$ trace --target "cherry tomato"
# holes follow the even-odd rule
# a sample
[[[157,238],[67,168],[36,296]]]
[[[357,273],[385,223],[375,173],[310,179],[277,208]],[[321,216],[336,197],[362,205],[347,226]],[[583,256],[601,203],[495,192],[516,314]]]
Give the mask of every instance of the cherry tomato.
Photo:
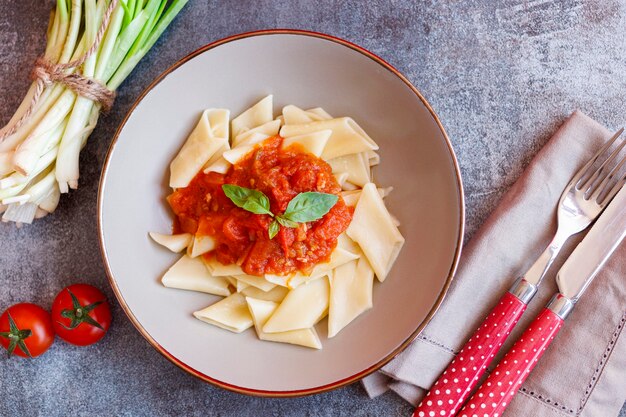
[[[74,345],[85,346],[93,344],[100,340],[106,333],[110,326],[111,320],[110,308],[105,296],[99,289],[87,284],[75,284],[63,289],[55,298],[52,308],[52,318],[55,332],[64,340]]]
[[[35,357],[40,355],[47,351],[54,341],[54,330],[50,315],[48,312],[39,306],[31,303],[19,303],[8,308],[0,317],[0,344],[7,349],[10,355],[15,354],[22,357]]]

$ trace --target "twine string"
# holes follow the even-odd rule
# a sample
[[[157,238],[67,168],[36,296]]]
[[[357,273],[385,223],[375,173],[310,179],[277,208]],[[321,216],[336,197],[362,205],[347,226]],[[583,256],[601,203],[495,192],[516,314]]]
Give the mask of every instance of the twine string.
[[[115,92],[109,89],[102,83],[94,79],[86,77],[78,72],[67,73],[67,69],[75,69],[84,64],[86,60],[96,52],[99,48],[107,28],[113,11],[120,0],[111,0],[103,16],[101,24],[91,47],[81,56],[75,60],[65,63],[54,63],[42,56],[35,61],[31,76],[35,83],[35,89],[29,105],[23,114],[11,128],[0,132],[0,142],[17,132],[21,126],[28,121],[37,106],[45,88],[54,83],[62,84],[77,94],[100,104],[105,112],[111,110],[115,97]]]

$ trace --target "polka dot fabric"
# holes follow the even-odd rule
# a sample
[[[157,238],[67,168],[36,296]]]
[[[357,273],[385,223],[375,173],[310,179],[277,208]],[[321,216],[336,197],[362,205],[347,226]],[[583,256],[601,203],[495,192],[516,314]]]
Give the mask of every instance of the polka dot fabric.
[[[501,416],[506,407],[550,344],[562,326],[563,320],[549,309],[544,309],[517,341],[490,375],[457,416],[462,417],[497,417]]]
[[[455,416],[493,359],[495,355],[525,310],[527,306],[508,291],[501,299],[497,306],[492,310],[464,347],[439,378],[416,409],[413,415],[415,417],[450,417]]]

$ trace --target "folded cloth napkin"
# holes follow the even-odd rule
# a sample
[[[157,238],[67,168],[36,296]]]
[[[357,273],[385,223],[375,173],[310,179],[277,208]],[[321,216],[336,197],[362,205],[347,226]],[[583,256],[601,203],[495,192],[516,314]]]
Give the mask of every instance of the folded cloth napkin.
[[[580,111],[575,111],[537,155],[520,178],[511,188],[488,219],[464,249],[456,276],[442,305],[427,327],[405,351],[379,371],[362,381],[369,395],[373,397],[391,389],[414,405],[418,403],[512,282],[528,268],[548,244],[556,230],[555,209],[562,191],[573,175],[612,134]],[[626,399],[626,318],[626,245],[622,243],[581,299],[558,335],[507,409],[505,416],[580,416],[607,417],[616,416]],[[542,284],[538,293],[504,346],[500,358],[545,305],[556,290],[555,275],[584,232],[569,241]]]

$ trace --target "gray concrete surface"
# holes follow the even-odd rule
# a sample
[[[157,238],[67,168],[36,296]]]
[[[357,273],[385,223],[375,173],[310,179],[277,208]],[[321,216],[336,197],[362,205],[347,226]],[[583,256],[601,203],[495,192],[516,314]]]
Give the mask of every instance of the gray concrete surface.
[[[96,233],[96,195],[100,171],[111,137],[130,105],[153,78],[185,54],[209,42],[240,32],[268,28],[301,28],[329,33],[362,45],[395,65],[424,93],[442,119],[456,150],[465,180],[468,239],[535,154],[569,113],[577,107],[612,129],[624,124],[623,104],[626,98],[626,41],[622,33],[626,17],[626,1],[605,0],[601,2],[576,0],[500,1],[483,0],[460,2],[393,0],[354,1],[193,0],[121,88],[114,110],[102,119],[81,156],[80,189],[64,197],[55,215],[22,229],[0,224],[0,309],[19,301],[33,301],[49,309],[54,294],[63,286],[80,280],[102,287],[113,302],[100,259]],[[370,401],[358,384],[318,396],[286,400],[251,398],[217,389],[188,376],[155,352],[131,325],[114,301],[114,324],[106,338],[92,348],[75,348],[59,340],[46,355],[34,361],[0,358],[0,416],[105,416],[225,415],[300,416],[409,416],[411,408],[392,393]],[[26,91],[31,63],[41,53],[51,0],[0,0],[0,123],[8,120]]]

